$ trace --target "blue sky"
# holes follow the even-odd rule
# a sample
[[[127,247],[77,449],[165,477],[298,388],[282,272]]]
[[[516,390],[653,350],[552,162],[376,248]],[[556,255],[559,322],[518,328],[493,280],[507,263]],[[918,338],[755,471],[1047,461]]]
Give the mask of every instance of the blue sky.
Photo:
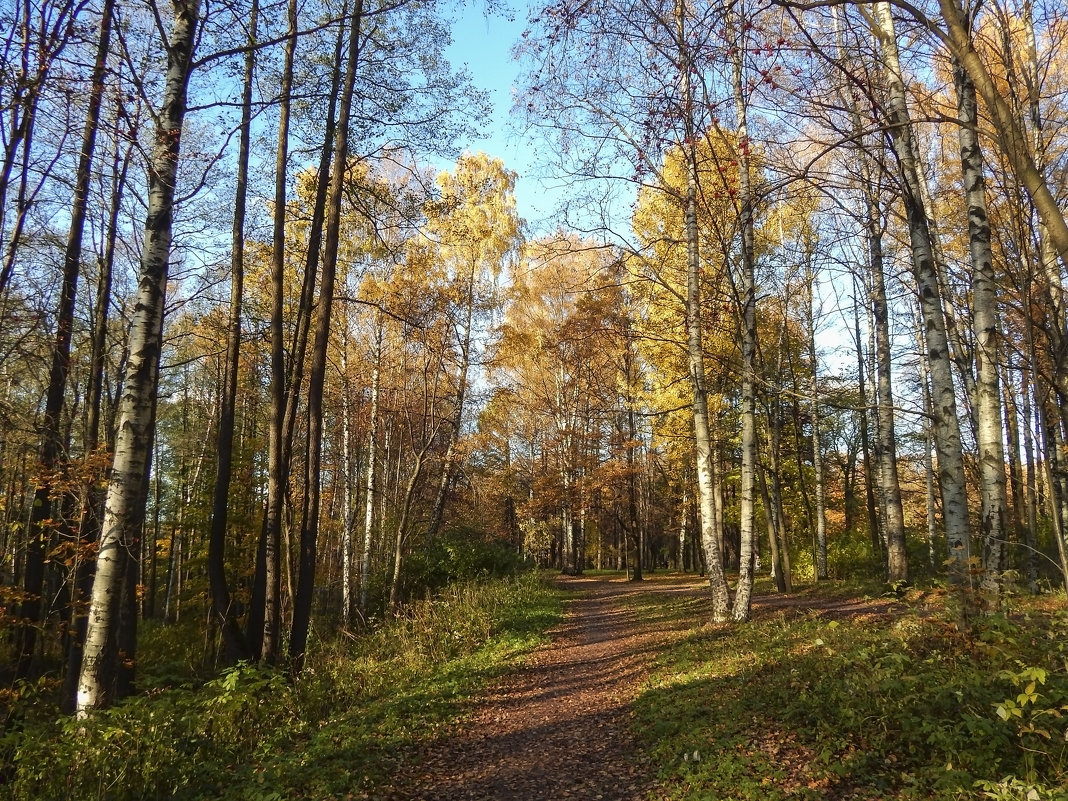
[[[516,189],[518,213],[536,228],[538,220],[547,216],[552,210],[552,192],[547,192],[541,181],[536,178],[537,166],[531,155],[532,149],[510,125],[509,115],[513,101],[513,90],[519,74],[519,64],[513,59],[511,51],[526,25],[527,3],[512,2],[511,21],[499,15],[486,16],[481,0],[469,0],[458,12],[458,19],[453,28],[453,42],[446,52],[449,59],[454,65],[466,64],[479,88],[489,91],[493,105],[493,118],[484,135],[467,143],[466,149],[475,152],[482,151],[502,159],[506,166],[519,174]]]

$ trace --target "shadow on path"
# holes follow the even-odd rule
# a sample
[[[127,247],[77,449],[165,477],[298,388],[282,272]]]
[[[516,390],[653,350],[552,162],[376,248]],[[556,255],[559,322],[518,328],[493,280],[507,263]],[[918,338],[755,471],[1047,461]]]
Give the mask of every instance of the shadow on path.
[[[608,801],[639,801],[654,787],[651,771],[637,760],[638,751],[629,733],[630,704],[644,677],[660,634],[638,628],[630,612],[619,605],[619,597],[644,590],[621,580],[560,577],[562,588],[583,593],[569,602],[564,620],[551,633],[551,642],[533,654],[528,663],[493,687],[460,730],[428,746],[420,763],[398,778],[390,801],[556,801],[567,798]]]

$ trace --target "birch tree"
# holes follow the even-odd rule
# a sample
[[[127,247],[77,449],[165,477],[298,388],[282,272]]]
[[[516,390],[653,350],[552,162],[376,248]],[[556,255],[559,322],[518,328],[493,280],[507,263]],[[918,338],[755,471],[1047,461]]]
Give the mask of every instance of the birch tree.
[[[453,173],[441,172],[437,181],[440,193],[428,220],[427,233],[434,240],[441,264],[454,288],[455,294],[454,347],[456,355],[454,412],[449,422],[448,443],[441,468],[437,491],[427,527],[428,538],[433,541],[441,525],[449,486],[457,468],[457,446],[461,433],[473,354],[474,327],[492,302],[493,285],[518,248],[521,238],[513,193],[516,175],[506,169],[500,160],[480,154],[462,154]]]
[[[971,263],[972,313],[975,345],[977,442],[979,453],[979,491],[981,502],[980,530],[983,541],[983,569],[982,586],[988,594],[997,596],[1007,529],[1007,498],[999,368],[997,292],[983,172],[984,162],[978,131],[978,103],[974,84],[967,70],[956,59],[953,64],[958,118],[958,137],[963,179],[967,202],[969,252]]]
[[[200,13],[200,0],[176,0],[171,5],[172,23],[166,42],[167,69],[163,100],[157,115],[149,171],[149,195],[135,313],[130,324],[129,353],[118,417],[118,434],[106,501],[77,696],[77,711],[80,717],[109,702],[116,654],[115,627],[126,565],[126,552],[143,520],[152,440],[172,230],[173,209],[183,123],[187,106],[187,92]]]
[[[897,38],[890,3],[883,2],[876,5],[875,31],[880,41],[882,58],[887,72],[888,109],[890,133],[899,170],[902,198],[906,215],[913,270],[924,320],[931,384],[936,446],[951,578],[957,584],[966,583],[970,550],[970,527],[957,406],[950,364],[942,295],[935,266],[927,214],[922,201],[921,174],[915,156],[912,125],[898,52]],[[907,579],[904,544],[889,542],[889,575],[897,580]]]

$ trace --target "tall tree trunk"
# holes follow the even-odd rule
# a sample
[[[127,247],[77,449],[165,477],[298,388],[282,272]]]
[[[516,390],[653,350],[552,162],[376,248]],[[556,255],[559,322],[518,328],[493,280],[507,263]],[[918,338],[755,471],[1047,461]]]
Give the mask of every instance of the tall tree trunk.
[[[1004,399],[1004,418],[1007,437],[1007,451],[1009,471],[1009,484],[1012,490],[1012,520],[1016,541],[1024,544],[1025,574],[1031,593],[1037,592],[1037,557],[1033,533],[1033,529],[1029,529],[1025,521],[1025,516],[1028,506],[1020,457],[1022,447],[1016,389],[1012,381],[1008,365],[1003,372],[1002,386]]]
[[[330,181],[320,179],[330,174],[336,136],[336,109],[344,71],[341,67],[344,57],[349,6],[345,3],[339,20],[328,103],[313,206],[305,255],[305,262],[299,301],[297,305],[295,327],[290,346],[286,374],[280,462],[282,471],[280,513],[280,553],[283,559],[279,569],[286,582],[287,597],[295,604],[292,538],[294,511],[292,507],[290,477],[298,411],[311,412],[302,406],[302,387],[312,315],[316,281],[319,271]],[[310,495],[305,490],[299,521],[301,530],[309,516]],[[309,456],[310,439],[305,439],[305,465]],[[281,608],[279,603],[278,631],[281,627]]]
[[[687,264],[687,285],[686,310],[688,372],[693,393],[693,410],[696,464],[696,478],[702,548],[705,556],[712,599],[712,618],[716,623],[728,620],[730,602],[719,540],[714,527],[715,514],[714,510],[712,464],[712,449],[704,358],[701,294],[701,265],[697,219],[697,192],[698,180],[694,118],[694,104],[690,82],[693,60],[687,41],[684,0],[676,0],[677,37],[683,92],[684,141],[681,145],[687,158],[687,181],[684,205]]]
[[[144,517],[147,474],[154,427],[154,410],[158,384],[175,189],[187,90],[200,7],[199,0],[173,1],[173,21],[167,48],[167,72],[162,106],[158,115],[149,172],[148,205],[139,284],[130,333],[130,351],[120,404],[118,434],[106,503],[77,698],[77,713],[81,716],[109,702],[115,655],[114,627],[123,585],[126,549],[134,542]]]
[[[400,609],[403,580],[402,574],[404,550],[408,532],[409,520],[416,490],[424,468],[426,457],[434,438],[428,436],[423,447],[414,454],[414,462],[412,471],[399,504],[400,514],[395,533],[393,557],[393,567],[387,613],[393,615]]]
[[[688,523],[688,494],[684,484],[679,507],[679,523],[678,528],[679,554],[677,568],[684,573],[691,569],[689,558]]]
[[[368,609],[375,500],[377,458],[376,453],[379,422],[379,406],[384,317],[380,307],[376,313],[376,342],[373,359],[367,457],[364,524],[360,574],[360,610],[366,618]]]
[[[142,515],[142,525],[136,529],[125,553],[126,563],[116,638],[117,655],[116,661],[115,700],[131,697],[136,691],[136,664],[137,638],[140,614],[138,589],[141,583],[142,549],[144,530],[144,519]],[[146,491],[148,486],[149,476],[146,471],[145,480]]]
[[[742,54],[744,47],[735,47],[732,59],[733,93],[736,121],[741,272],[737,285],[741,334],[742,375],[741,382],[741,463],[739,520],[740,524],[739,575],[732,612],[733,621],[742,622],[749,620],[754,573],[754,486],[758,466],[756,414],[756,361],[758,347],[756,317],[754,223],[754,207],[747,119],[747,100],[744,96]]]
[[[354,488],[358,481],[356,463],[352,451],[352,407],[348,357],[350,341],[350,329],[347,313],[341,327],[340,367],[341,371],[342,461],[340,481],[342,530],[341,544],[342,624],[346,630],[351,628],[354,605],[352,582],[353,533],[355,528],[356,512],[354,501]]]
[[[55,322],[56,326],[45,406],[42,422],[37,481],[30,521],[30,538],[27,545],[24,584],[26,596],[19,611],[22,620],[16,676],[24,679],[28,674],[36,643],[37,626],[41,622],[42,598],[46,546],[51,534],[48,522],[52,516],[52,504],[56,471],[65,472],[62,442],[61,419],[70,367],[70,354],[78,279],[81,265],[82,246],[92,167],[100,116],[111,31],[114,0],[106,0],[103,6],[84,128],[76,173],[70,223],[64,255],[62,279]]]
[[[899,59],[895,28],[889,2],[879,2],[876,7],[883,59],[887,72],[891,137],[897,159],[908,228],[913,270],[924,320],[932,393],[938,465],[949,560],[950,580],[957,585],[967,583],[970,552],[970,528],[957,405],[950,364],[942,298],[934,262],[927,216],[921,200],[920,177],[914,154],[912,126]],[[904,543],[890,541],[889,570],[890,580],[908,580]]]
[[[815,566],[815,574],[817,581],[828,579],[826,512],[825,487],[822,446],[822,426],[819,396],[819,366],[815,341],[816,327],[815,273],[812,269],[811,258],[807,258],[805,264],[807,335],[811,376],[810,374],[811,387],[809,407],[812,428],[813,465],[815,490],[816,543]]]
[[[792,576],[788,537],[782,499],[781,468],[781,391],[776,391],[768,403],[768,470],[761,470],[761,480],[766,486],[761,489],[765,494],[766,512],[772,525],[771,532],[777,541],[778,547],[778,563],[782,573],[784,592],[792,592]],[[785,318],[780,328],[776,359],[775,374],[781,376],[783,371],[784,353],[787,346],[786,335],[786,323]],[[770,473],[771,481],[769,486],[766,477]]]
[[[935,456],[935,436],[933,419],[933,400],[928,369],[925,361],[920,359],[920,381],[925,419],[923,428],[924,432],[925,495],[927,518],[928,563],[933,572],[939,562],[937,552],[942,549],[937,547],[938,535],[935,473],[936,469]],[[921,353],[926,351],[922,314],[917,306],[915,315],[917,351]]]
[[[1027,381],[1026,374],[1021,373],[1021,395],[1023,402],[1023,436],[1024,454],[1027,525],[1027,542],[1033,546],[1037,544],[1038,507],[1037,488],[1037,473],[1035,461],[1034,435],[1032,407],[1032,390]]]
[[[857,300],[858,292],[854,292],[854,323],[857,348],[858,376],[858,395],[860,403],[859,420],[862,459],[864,466],[864,484],[869,533],[872,544],[873,555],[881,559],[882,549],[882,536],[880,530],[880,521],[875,493],[875,476],[877,460],[872,458],[871,437],[869,423],[871,416],[868,388],[868,379],[865,368],[866,364],[860,330],[860,313]],[[866,297],[866,309],[871,309],[870,295],[865,282],[864,293]],[[871,242],[869,238],[869,253]]]
[[[91,339],[89,380],[86,395],[86,430],[85,453],[91,457],[104,456],[100,441],[102,397],[106,366],[107,334],[115,249],[118,232],[118,220],[131,154],[129,145],[122,152],[116,131],[112,169],[112,187],[103,253],[99,259],[99,273],[94,304],[94,319]],[[79,551],[74,570],[71,621],[74,634],[68,654],[61,700],[61,710],[67,715],[75,712],[77,687],[88,620],[82,609],[91,596],[95,563],[88,549],[97,542],[102,520],[104,496],[98,480],[90,480],[83,489],[84,497],[79,524]],[[154,583],[147,594],[150,615],[155,589]],[[158,498],[155,530],[158,534]],[[154,565],[156,552],[153,548],[152,559]],[[91,475],[99,475],[95,466]]]
[[[777,527],[773,506],[768,490],[768,483],[766,477],[767,470],[762,467],[760,471],[760,490],[764,506],[765,520],[768,536],[772,575],[776,583],[776,590],[781,593],[787,593],[786,575],[783,569],[777,533]]]
[[[875,340],[876,382],[876,417],[877,427],[875,447],[878,470],[883,529],[880,547],[886,551],[887,577],[889,581],[907,580],[907,564],[902,564],[901,555],[904,550],[904,517],[897,463],[895,411],[892,387],[889,311],[884,278],[885,267],[880,218],[877,201],[869,193],[867,201],[868,244],[871,285],[871,307]],[[893,565],[890,556],[890,542],[895,543]]]
[[[289,137],[294,57],[297,39],[297,0],[289,0],[287,7],[287,31],[280,91],[278,132],[276,148],[271,271],[271,316],[270,421],[268,435],[268,478],[267,499],[247,630],[250,649],[253,655],[269,663],[277,662],[280,628],[281,562],[281,534],[287,472],[283,456],[283,437],[286,391],[284,336],[284,319],[286,248],[285,235]]]
[[[971,279],[976,376],[975,402],[981,507],[980,529],[983,540],[983,572],[981,586],[985,594],[995,600],[999,592],[1007,527],[1007,497],[1001,409],[1000,377],[998,371],[998,341],[997,288],[991,248],[991,233],[986,204],[983,157],[978,136],[978,106],[975,88],[967,72],[958,62],[953,65],[959,124],[958,130],[963,178],[968,207],[969,247],[972,272]]]
[[[861,346],[860,323],[854,299],[861,407],[864,411],[861,426],[869,526],[874,555],[884,557],[885,542],[891,539],[904,541],[904,520],[897,467],[891,374],[889,315],[885,287],[885,272],[880,195],[881,185],[868,151],[860,149],[862,193],[864,201],[864,221],[868,258],[868,277],[865,282],[866,311],[869,316],[869,352],[874,365],[867,371],[874,390],[869,394],[864,379],[865,366]],[[861,137],[866,127],[857,100],[848,88],[843,94],[843,100],[849,111],[853,136]],[[868,444],[869,396],[874,403],[875,463],[873,467]],[[842,42],[842,23],[837,6],[832,9],[839,58],[846,58],[846,51]],[[878,474],[879,506],[876,505],[875,482],[871,479]]]
[[[966,71],[988,111],[996,136],[996,140],[1017,179],[1026,190],[1046,230],[1048,238],[1063,264],[1068,265],[1068,229],[1063,212],[1051,191],[1045,175],[1036,162],[1025,131],[1006,101],[973,45],[967,16],[958,0],[937,0],[946,28],[946,44],[962,68]]]
[[[628,474],[628,537],[632,543],[634,556],[631,581],[642,581],[644,557],[642,552],[640,531],[638,515],[637,491],[637,469],[635,457],[635,444],[637,436],[635,421],[634,405],[628,391],[627,426],[627,435],[628,439],[626,447]]]
[[[448,444],[443,459],[442,470],[436,495],[427,529],[428,542],[433,542],[439,532],[450,485],[456,469],[456,446],[462,427],[464,405],[467,392],[470,361],[471,337],[471,330],[475,300],[475,283],[477,264],[471,263],[465,293],[465,318],[462,337],[459,343],[461,360],[457,379],[456,400],[453,414],[450,424]]]
[[[323,399],[330,333],[331,317],[340,233],[341,210],[348,163],[349,122],[360,51],[363,0],[357,0],[350,20],[344,83],[340,99],[330,186],[330,199],[325,231],[319,301],[316,306],[315,331],[309,374],[308,401],[308,447],[306,495],[307,510],[301,527],[299,571],[290,644],[290,659],[293,670],[299,672],[303,666],[311,616],[316,562],[320,506]]]
[[[947,260],[942,246],[935,206],[929,189],[927,165],[914,131],[911,139],[913,158],[917,171],[920,202],[927,220],[931,251],[939,293],[942,300],[942,308],[947,340],[947,352],[950,360],[956,367],[963,391],[961,395],[968,424],[973,436],[977,436],[976,387],[976,377],[973,369],[975,362],[968,343],[962,337],[961,328],[957,322],[950,293]]]
[[[244,248],[252,95],[255,64],[255,49],[259,8],[257,0],[252,0],[248,36],[248,50],[245,57],[232,235],[230,308],[217,440],[217,469],[210,526],[207,568],[210,586],[212,610],[222,635],[224,662],[229,665],[251,656],[239,626],[226,578],[225,551],[233,457],[233,448],[241,339],[241,310],[244,276]]]

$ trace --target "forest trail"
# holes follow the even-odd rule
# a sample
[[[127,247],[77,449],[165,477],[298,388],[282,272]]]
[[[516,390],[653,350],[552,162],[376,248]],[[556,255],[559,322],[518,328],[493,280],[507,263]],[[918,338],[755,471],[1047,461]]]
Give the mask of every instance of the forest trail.
[[[655,767],[644,760],[630,730],[630,703],[640,690],[653,659],[664,645],[708,621],[711,611],[706,579],[696,576],[656,574],[637,584],[621,578],[558,576],[559,587],[580,594],[569,601],[563,621],[550,632],[550,641],[538,650],[520,668],[502,677],[486,694],[468,720],[423,750],[418,761],[399,773],[386,797],[390,801],[554,801],[571,798],[583,801],[640,801],[651,796],[655,788]],[[885,611],[893,604],[882,601],[818,598],[772,594],[753,598],[753,616],[815,613],[828,619]],[[692,617],[680,623],[677,619],[637,619],[624,602],[627,595],[667,594],[692,598]]]
[[[533,654],[521,668],[501,678],[458,731],[432,744],[418,763],[396,782],[391,801],[534,801],[572,798],[587,801],[639,801],[654,787],[653,768],[639,761],[639,751],[629,731],[630,701],[638,693],[649,664],[670,630],[640,623],[620,602],[628,594],[655,591],[698,592],[703,585],[689,578],[643,586],[621,580],[585,577],[559,577],[561,588],[582,594],[569,602],[564,620],[551,633],[551,641]]]

